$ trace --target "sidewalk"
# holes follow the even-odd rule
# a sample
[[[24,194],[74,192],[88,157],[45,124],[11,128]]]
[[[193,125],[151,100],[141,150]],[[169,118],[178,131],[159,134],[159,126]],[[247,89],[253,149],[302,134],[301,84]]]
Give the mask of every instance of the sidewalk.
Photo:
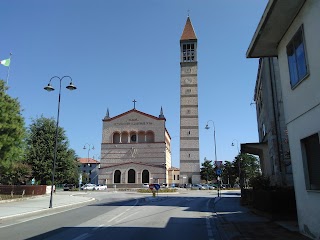
[[[217,228],[217,232],[219,232],[221,239],[225,240],[234,239],[249,239],[270,240],[268,239],[284,240],[288,239],[293,240],[305,240],[310,239],[300,233],[296,221],[273,221],[265,216],[259,215],[253,212],[248,208],[240,205],[240,198],[220,197],[215,199],[214,213],[215,217],[214,217]]]
[[[43,195],[29,198],[12,200],[8,201],[9,200],[0,201],[0,220],[8,218],[13,217],[19,216],[31,213],[35,213],[43,211],[50,211],[49,206],[50,198],[50,194],[46,194],[48,195]],[[55,209],[72,205],[80,204],[85,202],[89,202],[95,200],[94,198],[90,197],[85,193],[79,192],[73,192],[57,192],[53,194],[52,202],[53,208],[51,209]]]

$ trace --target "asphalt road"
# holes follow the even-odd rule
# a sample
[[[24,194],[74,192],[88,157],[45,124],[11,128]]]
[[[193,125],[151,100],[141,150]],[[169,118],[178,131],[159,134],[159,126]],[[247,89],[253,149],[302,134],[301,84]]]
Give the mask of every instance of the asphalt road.
[[[115,193],[111,195],[104,193],[92,193],[97,200],[81,207],[60,209],[58,212],[50,212],[50,215],[42,214],[35,215],[24,218],[11,219],[3,224],[0,229],[0,239],[20,240],[21,239],[39,240],[47,239],[72,240],[115,239],[119,240],[150,239],[154,240],[173,239],[201,239],[216,240],[220,238],[215,227],[213,214],[210,209],[213,209],[214,198],[216,194],[210,191],[189,191],[185,193],[174,195],[160,196],[158,201],[145,201],[145,196],[133,194]]]

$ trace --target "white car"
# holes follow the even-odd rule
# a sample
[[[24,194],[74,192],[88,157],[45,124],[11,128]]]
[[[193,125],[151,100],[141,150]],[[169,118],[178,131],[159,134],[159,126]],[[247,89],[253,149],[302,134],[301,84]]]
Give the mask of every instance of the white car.
[[[86,184],[80,188],[83,190],[95,190],[93,189],[97,186],[94,184]]]
[[[98,185],[93,189],[96,190],[107,190],[107,185],[104,185],[100,184]]]

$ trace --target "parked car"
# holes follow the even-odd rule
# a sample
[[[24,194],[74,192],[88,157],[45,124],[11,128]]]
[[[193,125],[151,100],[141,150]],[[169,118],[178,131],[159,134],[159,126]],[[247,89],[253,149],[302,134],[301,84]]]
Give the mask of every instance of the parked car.
[[[205,190],[205,188],[200,184],[195,184],[191,186],[191,189],[194,190]]]
[[[209,184],[209,190],[213,190],[216,189],[216,186],[211,184]]]
[[[205,190],[209,190],[210,188],[211,187],[207,184],[202,184],[203,189]]]
[[[149,184],[147,183],[143,183],[142,186],[144,188],[149,188]]]
[[[94,187],[94,190],[107,190],[107,185],[98,184],[98,185]]]
[[[64,192],[65,191],[73,190],[77,187],[73,184],[64,184],[63,187]]]
[[[97,186],[94,184],[86,184],[82,186],[81,189],[82,190],[95,190],[93,189]]]

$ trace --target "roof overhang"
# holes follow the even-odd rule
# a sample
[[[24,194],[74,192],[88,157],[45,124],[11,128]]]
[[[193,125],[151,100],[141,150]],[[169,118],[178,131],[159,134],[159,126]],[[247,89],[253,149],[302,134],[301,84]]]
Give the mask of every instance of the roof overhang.
[[[252,39],[246,54],[247,58],[274,57],[278,55],[277,48],[279,43],[306,1],[307,0],[291,0],[287,1],[283,0],[269,0],[265,10]]]
[[[241,144],[241,153],[246,153],[255,155],[262,156],[264,152],[267,152],[268,148],[268,144],[266,142],[263,142],[259,143],[249,143]]]

